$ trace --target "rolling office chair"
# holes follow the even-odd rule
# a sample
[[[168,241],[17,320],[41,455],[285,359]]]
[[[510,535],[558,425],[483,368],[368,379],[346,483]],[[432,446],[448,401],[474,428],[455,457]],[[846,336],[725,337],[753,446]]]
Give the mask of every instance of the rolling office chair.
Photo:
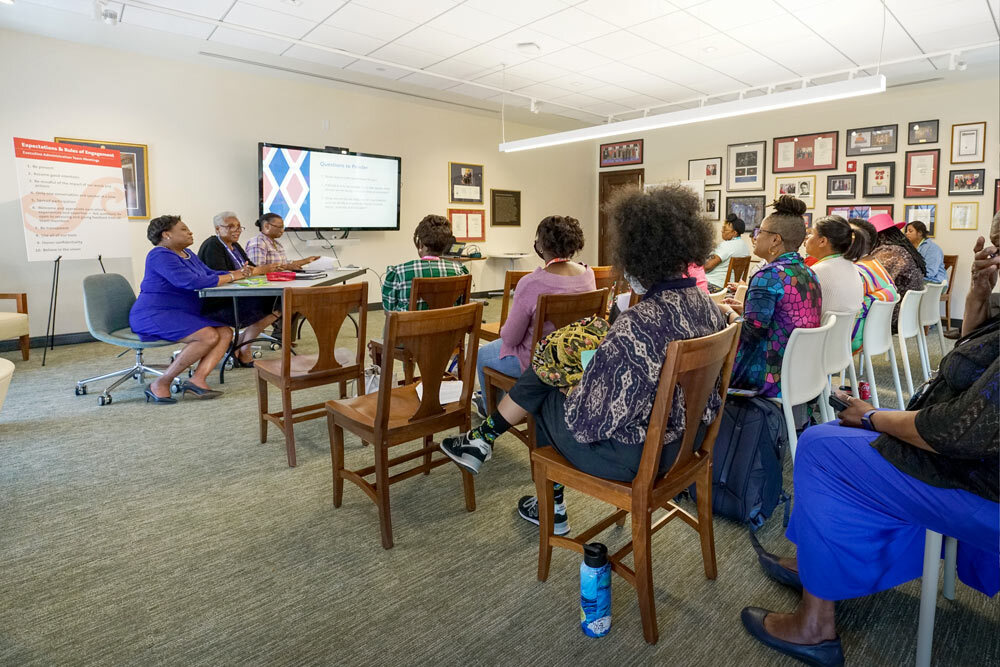
[[[143,359],[143,350],[147,348],[163,347],[177,344],[171,341],[142,341],[129,327],[129,312],[136,299],[134,291],[126,279],[118,274],[98,274],[85,277],[83,283],[84,310],[88,329],[93,337],[100,341],[133,350],[136,356],[134,365],[128,368],[79,381],[75,389],[75,395],[87,395],[87,385],[102,380],[118,378],[101,393],[98,402],[101,406],[113,403],[111,392],[129,378],[134,378],[144,385],[146,374],[161,376],[163,371],[146,365]],[[176,393],[180,380],[176,379],[171,389]]]

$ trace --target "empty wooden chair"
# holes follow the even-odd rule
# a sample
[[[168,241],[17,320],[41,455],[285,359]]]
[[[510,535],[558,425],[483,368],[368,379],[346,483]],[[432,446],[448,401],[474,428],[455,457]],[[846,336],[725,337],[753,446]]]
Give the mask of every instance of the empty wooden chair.
[[[0,300],[14,300],[16,312],[0,311],[0,340],[14,338],[19,338],[20,351],[23,360],[28,361],[30,352],[29,322],[26,293],[0,293]]]
[[[751,257],[748,255],[744,257],[731,257],[729,263],[723,285],[727,285],[731,282],[741,282],[747,280],[750,264]]]
[[[648,427],[638,474],[631,483],[607,480],[589,475],[575,468],[551,446],[535,450],[531,455],[540,514],[538,579],[547,580],[553,545],[582,553],[583,546],[614,523],[621,525],[628,514],[632,515],[632,540],[609,558],[613,571],[624,578],[637,591],[644,636],[647,642],[656,643],[658,639],[651,561],[651,535],[676,517],[699,531],[706,578],[715,579],[717,572],[712,521],[712,454],[723,411],[721,407],[698,444],[696,438],[707,401],[718,384],[724,402],[738,343],[739,324],[733,323],[721,332],[700,338],[671,342],[668,347]],[[615,506],[616,511],[574,538],[555,536],[553,532],[553,483],[560,483]],[[674,400],[674,389],[679,384],[682,388],[686,403],[686,419],[684,435],[677,457],[665,477],[658,476],[664,433]],[[673,498],[692,484],[696,485],[697,517],[673,503]],[[652,512],[661,507],[668,512],[652,524]],[[633,553],[634,568],[629,568],[622,560]]]
[[[617,277],[613,266],[595,266],[590,267],[594,273],[596,289],[606,289],[613,290],[617,282]]]
[[[514,291],[518,282],[524,277],[531,273],[530,271],[518,271],[508,270],[505,275],[503,294],[501,304],[501,312],[499,321],[482,324],[480,332],[480,341],[492,342],[500,338],[499,332],[503,325],[506,321]]]
[[[945,309],[945,314],[944,318],[945,324],[945,332],[951,332],[950,302],[951,294],[954,283],[954,273],[957,265],[958,255],[944,255],[943,261],[947,277],[947,286],[940,296],[940,301],[944,303]]]
[[[382,382],[377,393],[326,402],[333,473],[333,502],[335,507],[341,507],[344,478],[356,484],[378,507],[382,546],[387,549],[393,546],[389,493],[390,485],[450,462],[433,440],[433,434],[458,427],[466,431],[471,429],[470,410],[482,309],[482,303],[413,312],[392,312],[387,315],[384,336],[385,345],[405,350],[420,371],[421,381],[394,388],[390,382]],[[465,349],[462,393],[458,401],[441,405],[439,391],[446,367],[456,348]],[[355,470],[344,468],[344,428],[373,445],[374,465]],[[475,510],[474,478],[467,472],[461,471],[467,511]],[[389,449],[419,439],[422,445],[414,451],[390,458]],[[382,377],[391,377],[393,358],[386,356],[382,359]],[[421,458],[421,463],[404,471],[390,475],[390,469]]]
[[[277,359],[256,360],[254,366],[256,372],[261,444],[267,442],[267,422],[274,422],[285,436],[288,465],[293,468],[296,464],[294,424],[324,416],[324,404],[320,403],[292,408],[292,393],[298,390],[336,383],[340,384],[340,397],[346,396],[347,380],[356,380],[358,394],[364,391],[364,353],[366,336],[368,285],[363,283],[320,287],[285,288],[283,292],[283,317],[285,322],[292,322],[294,316],[303,317],[313,329],[319,346],[318,354],[292,354],[293,327],[283,327],[282,332],[281,358]],[[337,336],[348,315],[356,312],[358,319],[358,336],[355,349],[336,348]],[[268,384],[274,384],[281,393],[282,411],[268,413]]]

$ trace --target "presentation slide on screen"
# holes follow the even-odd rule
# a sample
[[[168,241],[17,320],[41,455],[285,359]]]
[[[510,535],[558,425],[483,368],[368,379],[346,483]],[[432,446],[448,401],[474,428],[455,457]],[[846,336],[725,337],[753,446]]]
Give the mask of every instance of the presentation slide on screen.
[[[395,159],[266,146],[261,147],[263,211],[281,214],[287,228],[367,228],[372,229],[397,228],[399,188],[399,162]]]

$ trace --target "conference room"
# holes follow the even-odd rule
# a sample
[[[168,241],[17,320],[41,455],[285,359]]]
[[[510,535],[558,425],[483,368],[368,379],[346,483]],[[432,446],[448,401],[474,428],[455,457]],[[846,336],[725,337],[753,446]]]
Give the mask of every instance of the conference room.
[[[971,665],[1000,663],[997,532],[996,274],[1000,193],[1000,7],[995,0],[629,0],[198,0],[0,0],[0,80],[9,97],[0,114],[9,142],[0,185],[0,478],[4,606],[0,606],[0,662],[7,664],[403,664],[598,663]],[[938,513],[890,506],[878,488]]]

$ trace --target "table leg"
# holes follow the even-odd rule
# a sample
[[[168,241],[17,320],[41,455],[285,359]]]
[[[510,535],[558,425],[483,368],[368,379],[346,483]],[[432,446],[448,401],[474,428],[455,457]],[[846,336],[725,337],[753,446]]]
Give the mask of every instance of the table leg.
[[[234,296],[232,299],[233,304],[234,324],[234,334],[226,354],[221,362],[219,380],[220,384],[224,384],[224,378],[226,363],[233,358],[238,347],[237,343],[240,331],[239,324],[238,297]]]

